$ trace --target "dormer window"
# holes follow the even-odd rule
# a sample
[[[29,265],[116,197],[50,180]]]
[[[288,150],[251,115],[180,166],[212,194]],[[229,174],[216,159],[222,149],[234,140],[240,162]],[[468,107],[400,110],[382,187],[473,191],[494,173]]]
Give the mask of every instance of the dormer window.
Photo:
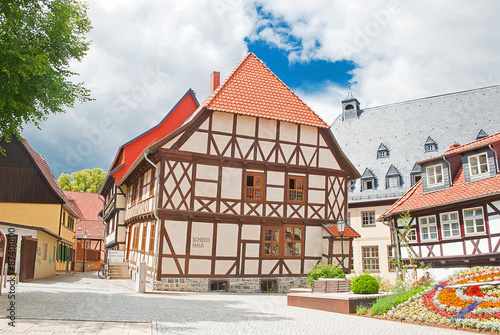
[[[488,136],[486,132],[482,129],[481,129],[478,134],[476,138],[476,140],[478,140],[484,138]]]
[[[427,167],[426,171],[427,175],[427,185],[430,186],[435,186],[444,184],[442,166],[440,163],[439,165],[435,165],[433,166]]]
[[[375,189],[375,178],[371,171],[367,168],[366,168],[361,178],[361,187],[362,187],[361,191],[370,190]]]
[[[388,156],[388,150],[385,146],[384,144],[380,144],[380,145],[377,152],[377,158],[387,158]]]
[[[425,152],[430,152],[437,151],[437,145],[435,141],[429,136],[426,142],[425,143],[424,148],[425,146]]]
[[[411,178],[411,184],[412,186],[416,184],[421,178],[421,169],[420,165],[416,164],[415,164],[410,174]]]
[[[489,171],[488,166],[488,162],[486,153],[482,153],[484,154],[480,154],[468,157],[469,163],[470,173],[471,177],[478,176],[486,175]]]
[[[399,173],[393,165],[391,165],[386,175],[386,187],[387,189],[392,188],[397,188],[401,186],[401,177]]]

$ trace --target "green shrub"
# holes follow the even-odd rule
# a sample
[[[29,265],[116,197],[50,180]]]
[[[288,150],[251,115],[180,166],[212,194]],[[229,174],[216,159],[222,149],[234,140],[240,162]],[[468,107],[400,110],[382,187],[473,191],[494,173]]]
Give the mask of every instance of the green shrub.
[[[391,309],[395,306],[404,302],[413,296],[425,290],[425,287],[421,287],[406,291],[402,291],[391,295],[378,298],[373,304],[371,308],[371,315],[381,315],[385,313]]]
[[[379,285],[376,278],[370,275],[366,274],[355,278],[351,281],[351,291],[356,294],[374,294],[379,292]]]
[[[334,266],[331,264],[325,264],[321,262],[315,265],[308,273],[308,277],[307,279],[310,287],[312,286],[312,282],[320,278],[345,278],[346,276],[338,266]]]

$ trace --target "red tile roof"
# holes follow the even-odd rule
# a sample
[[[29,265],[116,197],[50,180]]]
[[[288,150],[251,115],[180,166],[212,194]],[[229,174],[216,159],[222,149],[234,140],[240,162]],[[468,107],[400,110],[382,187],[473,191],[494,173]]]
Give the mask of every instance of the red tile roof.
[[[346,224],[345,227],[343,236],[346,238],[359,238],[360,236],[352,227]],[[323,226],[336,237],[340,237],[340,233],[339,233],[335,224],[328,224]]]
[[[500,175],[466,183],[463,168],[461,165],[451,185],[449,188],[424,194],[421,180],[417,183],[404,195],[382,214],[378,219],[379,221],[394,214],[398,214],[403,212],[451,204],[457,202],[471,200],[477,198],[500,194]],[[496,142],[500,141],[500,132],[482,139],[446,151],[444,156],[449,156],[483,147]]]
[[[496,142],[500,142],[500,133],[496,133],[496,134],[491,135],[481,139],[465,144],[452,149],[447,150],[444,154],[446,156],[476,149],[487,146]]]
[[[77,211],[66,196],[63,191],[60,187],[50,168],[45,160],[42,155],[39,154],[31,147],[26,139],[24,139],[23,144],[29,154],[33,159],[35,163],[47,181],[49,185],[60,198],[64,203],[65,209],[69,211],[74,217],[80,217]]]
[[[278,120],[324,128],[330,127],[310,108],[289,88],[259,59],[252,53],[248,53],[246,56],[222,84],[201,106],[211,110],[233,113]]]
[[[103,209],[103,202],[99,198],[97,193],[91,193],[71,191],[64,191],[64,193],[68,199],[73,200],[76,204],[77,209],[80,211],[83,220],[100,220],[98,215],[99,211]]]
[[[76,230],[76,238],[98,239],[102,239],[104,234],[104,225],[98,216],[99,211],[102,210],[103,204],[96,193],[90,193],[71,191],[63,191],[69,200],[73,202],[80,213],[82,220],[77,221]],[[84,232],[87,235],[84,237]]]

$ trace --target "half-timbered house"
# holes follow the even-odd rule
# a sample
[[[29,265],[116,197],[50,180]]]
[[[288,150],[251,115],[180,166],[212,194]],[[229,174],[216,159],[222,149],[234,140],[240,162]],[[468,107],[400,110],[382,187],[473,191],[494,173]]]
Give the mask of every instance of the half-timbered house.
[[[292,286],[305,286],[307,273],[318,261],[332,259],[340,261],[341,251],[338,233],[331,225],[347,215],[347,182],[360,176],[341,151],[328,126],[295,94],[253,54],[249,53],[219,87],[219,73],[212,73],[211,86],[215,90],[183,126],[147,149],[122,180],[127,190],[125,220],[127,227],[127,257],[134,272],[139,262],[147,263],[147,275],[157,290],[168,290],[255,292],[285,292]],[[351,239],[359,235],[347,226],[345,236],[345,267],[349,270]],[[151,182],[155,185],[150,199]],[[144,206],[144,199],[151,202]]]
[[[404,231],[406,243],[399,238],[400,252],[403,259],[409,260],[412,252],[417,263],[431,265],[431,271],[440,276],[443,271],[459,267],[466,267],[490,265],[497,265],[500,259],[500,180],[498,155],[500,151],[500,132],[464,145],[454,144],[441,156],[418,162],[423,177],[402,197],[379,217],[378,221],[388,221],[392,226]],[[411,220],[398,220],[401,214],[410,212]]]
[[[177,103],[157,125],[151,128],[119,147],[110,169],[104,181],[99,193],[104,199],[104,207],[100,215],[105,221],[105,245],[107,249],[125,250],[125,229],[124,219],[125,207],[126,185],[118,186],[124,176],[129,170],[137,159],[143,152],[146,147],[151,145],[181,126],[192,113],[198,108],[199,104],[193,90],[189,89]],[[152,187],[142,194],[143,205],[147,205],[151,202],[143,200],[152,196]],[[153,185],[152,181],[148,184]]]

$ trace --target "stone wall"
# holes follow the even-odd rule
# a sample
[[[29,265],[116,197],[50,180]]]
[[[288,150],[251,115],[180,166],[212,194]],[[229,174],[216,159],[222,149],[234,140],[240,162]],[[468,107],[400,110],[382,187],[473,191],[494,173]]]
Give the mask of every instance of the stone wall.
[[[291,288],[308,288],[307,277],[297,277],[263,278],[265,277],[239,278],[236,277],[232,278],[164,278],[159,282],[155,282],[155,290],[172,291],[199,292],[210,292],[210,281],[227,281],[227,292],[234,293],[261,293],[261,281],[266,280],[275,280],[277,293],[288,293]]]

